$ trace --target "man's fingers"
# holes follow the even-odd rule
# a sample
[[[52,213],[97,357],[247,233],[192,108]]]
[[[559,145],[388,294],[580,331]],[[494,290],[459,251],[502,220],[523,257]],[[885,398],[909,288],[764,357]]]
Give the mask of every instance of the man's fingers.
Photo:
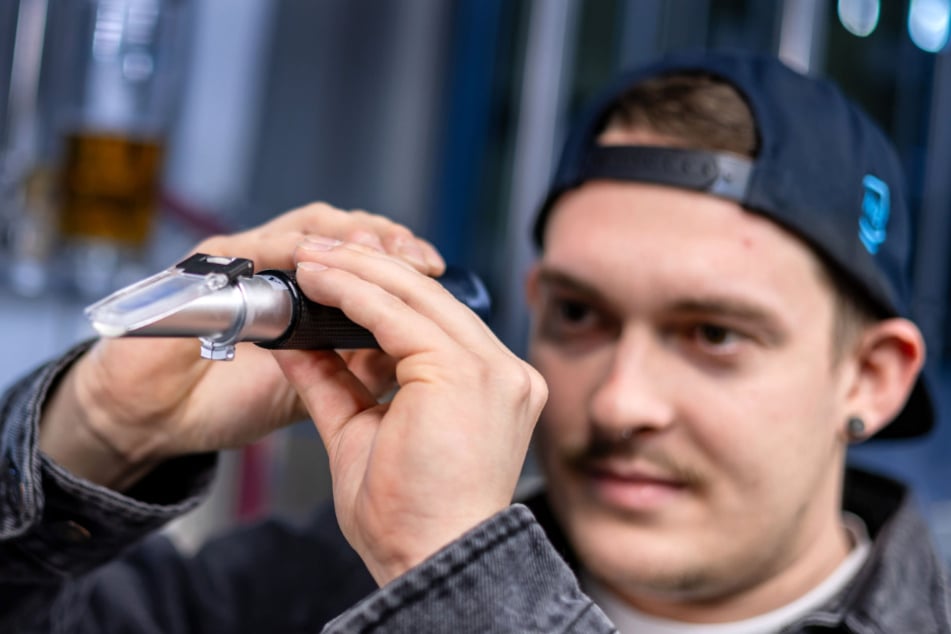
[[[406,261],[426,275],[440,275],[444,269],[445,263],[431,244],[417,237],[407,228],[385,217],[360,210],[344,211],[323,203],[315,203],[288,212],[255,229],[230,236],[215,236],[205,241],[199,249],[219,255],[239,256],[254,259],[258,268],[291,268],[293,263],[291,254],[295,245],[308,235],[322,235],[365,245]]]
[[[350,371],[342,358],[334,352],[325,352],[286,350],[279,350],[272,352],[285,375],[300,395],[328,450],[333,446],[342,428],[358,414],[377,405],[376,399]]]
[[[205,240],[196,247],[195,251],[216,255],[247,258],[254,262],[255,270],[274,269],[290,270],[294,268],[294,252],[298,244],[307,236],[299,231],[274,233],[268,232],[248,232],[229,237],[217,236]]]
[[[379,350],[371,349],[344,351],[340,355],[345,359],[349,368],[367,388],[369,392],[379,399],[384,397],[396,387],[395,370],[396,360],[392,357]]]
[[[303,262],[298,265],[297,279],[302,289],[313,301],[341,309],[351,320],[372,332],[383,351],[399,359],[437,347],[446,345],[448,337],[444,331],[432,321],[411,308],[399,298],[378,286],[348,271],[332,268],[316,269],[314,262]]]
[[[303,290],[312,300],[341,308],[352,320],[372,331],[385,351],[402,357],[420,349],[407,349],[397,338],[418,335],[449,337],[468,349],[503,348],[478,316],[466,308],[436,281],[407,268],[391,258],[371,251],[359,245],[311,242],[303,244],[298,252],[298,282]],[[388,338],[389,346],[382,339]]]

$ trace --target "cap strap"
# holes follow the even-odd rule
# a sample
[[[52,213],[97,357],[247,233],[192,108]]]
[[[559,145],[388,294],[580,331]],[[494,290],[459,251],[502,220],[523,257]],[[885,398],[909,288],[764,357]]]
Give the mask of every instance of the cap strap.
[[[591,147],[578,175],[581,182],[593,179],[604,179],[654,183],[708,193],[741,203],[746,202],[753,162],[739,155],[699,150],[667,147],[606,145]]]

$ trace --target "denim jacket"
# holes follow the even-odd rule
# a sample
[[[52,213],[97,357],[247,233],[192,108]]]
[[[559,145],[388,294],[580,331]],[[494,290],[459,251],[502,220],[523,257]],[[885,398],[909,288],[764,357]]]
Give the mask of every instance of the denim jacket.
[[[209,542],[193,556],[183,556],[155,529],[199,503],[215,465],[213,455],[188,456],[162,464],[125,495],[76,479],[36,451],[36,423],[47,392],[60,373],[83,349],[79,349],[23,379],[0,398],[0,632],[163,632],[304,633],[331,632],[614,632],[612,624],[579,588],[574,572],[576,561],[541,494],[488,519],[403,576],[379,589],[340,533],[331,506],[320,508],[305,523],[271,520],[240,528]],[[925,525],[905,490],[895,482],[852,470],[847,479],[845,507],[864,519],[874,540],[870,558],[852,583],[826,606],[787,628],[786,632],[951,633],[948,582]]]

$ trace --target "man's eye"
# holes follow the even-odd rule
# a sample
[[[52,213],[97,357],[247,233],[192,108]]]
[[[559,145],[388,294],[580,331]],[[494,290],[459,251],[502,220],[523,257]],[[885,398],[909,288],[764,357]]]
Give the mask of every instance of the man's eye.
[[[719,326],[711,324],[705,324],[698,327],[698,336],[705,342],[714,345],[721,345],[730,340],[732,333],[729,329]]]
[[[609,322],[599,310],[587,302],[569,298],[552,297],[548,301],[542,311],[540,324],[540,334],[549,340],[562,343],[583,341],[588,342],[601,337],[609,328]]]
[[[558,316],[561,320],[570,324],[577,324],[582,323],[593,314],[590,307],[580,302],[569,300],[562,300],[554,302],[554,308]]]
[[[728,327],[710,323],[698,324],[692,328],[691,337],[697,345],[705,349],[716,351],[721,353],[731,351],[743,341],[743,335]]]

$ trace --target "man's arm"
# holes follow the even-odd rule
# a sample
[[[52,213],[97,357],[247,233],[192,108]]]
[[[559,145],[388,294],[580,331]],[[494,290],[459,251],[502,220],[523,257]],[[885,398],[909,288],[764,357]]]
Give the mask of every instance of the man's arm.
[[[274,356],[303,399],[327,449],[334,485],[334,505],[341,529],[382,588],[328,626],[329,632],[404,632],[613,631],[613,626],[581,591],[571,571],[551,545],[527,508],[510,504],[534,425],[548,394],[539,373],[504,347],[480,320],[431,281],[383,254],[348,243],[324,241],[299,246],[297,281],[313,301],[338,308],[374,334],[382,349],[393,358],[399,388],[391,401],[380,405],[334,355],[304,351],[277,351]]]
[[[572,572],[555,551],[528,509],[520,505],[514,505],[479,525],[419,565],[385,586],[328,625],[324,632],[385,632],[389,633],[450,632],[454,634],[499,632],[578,633],[592,634],[617,632],[599,608],[580,589]]]
[[[263,624],[318,628],[374,589],[370,576],[338,531],[331,509],[325,509],[303,528],[274,522],[240,530],[208,544],[193,558],[182,557],[167,540],[153,539],[91,574],[85,574],[169,519],[193,506],[210,470],[206,464],[166,464],[125,496],[77,479],[31,448],[3,445],[4,456],[18,456],[3,474],[3,486],[10,489],[12,472],[30,473],[29,462],[39,465],[40,479],[27,478],[26,497],[34,506],[2,515],[4,531],[0,554],[0,631],[41,632],[80,625],[98,631],[120,630],[182,632],[197,622],[228,631],[259,631]],[[498,514],[343,614],[326,631],[451,631],[455,633],[499,631],[613,631],[603,616],[579,590],[573,576],[548,543],[526,508],[517,506]],[[3,440],[28,437],[38,418],[45,390],[83,347],[20,382],[0,400],[5,413]],[[147,500],[151,491],[183,500]],[[45,497],[41,513],[34,504],[38,497]],[[34,486],[45,479],[47,487]]]
[[[162,463],[122,494],[79,478],[51,461],[37,449],[36,432],[46,395],[86,345],[26,377],[0,397],[0,455],[5,456],[0,485],[0,632],[45,633],[56,631],[185,633],[195,631],[251,632],[274,631],[318,631],[326,622],[375,589],[371,576],[340,534],[331,507],[323,508],[306,525],[270,521],[238,529],[207,542],[196,555],[183,555],[162,535],[148,535],[170,520],[197,505],[213,473],[214,454],[187,456]]]
[[[303,406],[268,351],[243,343],[234,362],[218,363],[200,359],[195,340],[99,340],[19,383],[7,393],[0,407],[2,471],[0,475],[0,546],[4,553],[0,582],[6,585],[0,612],[11,613],[48,602],[66,578],[74,577],[117,555],[128,545],[198,502],[194,495],[207,482],[216,450],[240,446],[305,416]],[[426,274],[439,274],[445,266],[435,250],[408,230],[382,217],[315,204],[289,212],[259,227],[235,235],[210,238],[197,247],[205,253],[251,258],[259,268],[294,269],[294,247],[313,233],[346,238],[390,254]],[[345,353],[345,362],[373,393],[382,393],[392,385],[392,366],[379,351]]]
[[[505,611],[512,601],[529,611],[529,623],[544,623],[550,608],[569,598],[567,612],[556,611],[564,630],[594,614],[573,582],[552,584],[553,579],[571,580],[571,575],[543,539],[527,563],[497,555],[505,550],[479,547],[483,527],[497,525],[492,516],[505,517],[533,427],[545,399],[545,384],[535,371],[505,348],[479,319],[427,276],[442,271],[442,261],[400,228],[380,218],[316,206],[288,214],[251,232],[208,242],[201,251],[253,258],[264,268],[297,268],[299,284],[311,299],[338,308],[374,334],[383,351],[330,352],[239,350],[237,362],[222,364],[199,360],[192,341],[100,341],[73,365],[45,413],[43,407],[53,375],[41,380],[31,396],[15,390],[13,411],[29,411],[30,425],[15,425],[11,447],[27,447],[26,471],[32,478],[32,502],[10,513],[17,528],[5,535],[16,565],[37,574],[38,582],[15,569],[8,579],[26,605],[42,605],[51,578],[78,573],[123,549],[123,538],[88,549],[94,556],[44,535],[29,549],[20,541],[44,532],[47,520],[61,523],[66,535],[92,546],[93,533],[106,536],[116,498],[140,500],[130,510],[129,526],[141,535],[154,528],[156,518],[186,502],[169,500],[168,471],[193,468],[204,452],[243,444],[299,417],[305,404],[330,455],[337,518],[346,536],[379,584],[386,585],[372,601],[390,602],[391,591],[420,578],[443,579],[449,585],[481,566],[498,578],[520,579],[525,571],[535,569],[515,593],[503,596],[479,584],[474,611]],[[433,585],[432,603],[401,603],[391,623],[449,618],[444,611],[456,609],[438,583]],[[394,377],[400,387],[392,401],[378,403],[377,396],[391,388]],[[441,556],[454,561],[460,552],[470,566],[444,568]],[[35,448],[36,435],[53,460],[42,458]],[[517,543],[522,530],[509,533],[503,518],[502,532]],[[318,561],[310,561],[315,578],[324,573]],[[158,500],[134,497],[145,490],[160,496]],[[64,514],[54,502],[62,493]]]
[[[303,417],[307,414],[294,389],[289,385],[270,352],[251,344],[240,344],[234,361],[214,362],[200,358],[196,339],[99,339],[65,375],[45,408],[40,433],[41,450],[74,475],[116,490],[124,490],[160,462],[179,456],[242,446]],[[380,216],[340,210],[324,204],[313,204],[285,213],[260,226],[241,233],[209,238],[196,248],[207,254],[250,258],[258,269],[294,269],[295,247],[314,235],[353,241],[391,256],[424,275],[440,275],[446,266],[434,248],[398,224]],[[378,350],[363,350],[344,354],[346,364],[373,394],[382,394],[392,385],[392,366]]]
[[[85,344],[19,381],[0,397],[0,579],[0,631],[30,631],[26,624],[47,618],[56,597],[69,588],[70,580],[79,578],[168,521],[194,507],[209,482],[214,462],[213,454],[185,456],[157,467],[125,494],[83,480],[60,467],[39,451],[37,437],[43,403],[58,379],[86,349]]]

